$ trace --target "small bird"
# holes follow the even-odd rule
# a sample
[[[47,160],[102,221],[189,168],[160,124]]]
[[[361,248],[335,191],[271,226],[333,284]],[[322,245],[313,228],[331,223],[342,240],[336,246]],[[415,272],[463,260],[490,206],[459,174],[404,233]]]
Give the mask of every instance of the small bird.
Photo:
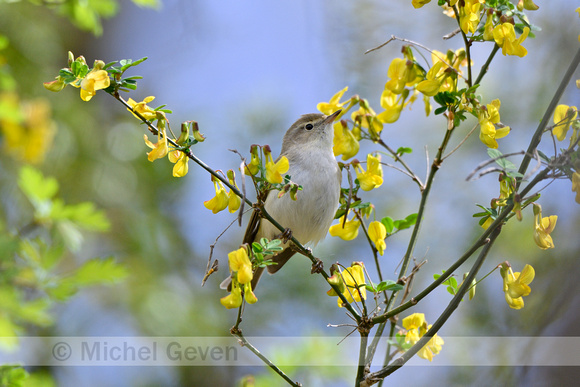
[[[301,116],[288,130],[284,136],[280,157],[285,156],[289,162],[288,174],[293,182],[302,186],[303,190],[298,192],[296,201],[292,200],[288,194],[279,198],[276,192],[269,192],[264,205],[266,211],[281,225],[291,231],[292,235],[302,244],[311,243],[316,244],[326,236],[339,204],[341,177],[341,171],[333,153],[333,122],[341,111],[339,110],[328,116],[314,113]],[[281,236],[280,230],[259,215],[259,210],[253,212],[247,227],[243,242],[250,244],[263,238],[274,239]],[[283,250],[271,258],[276,264],[267,266],[267,271],[271,274],[276,273],[295,253],[289,242],[283,244]],[[261,266],[254,272],[251,289],[255,288],[264,270]],[[229,285],[227,280],[222,283],[222,287]]]

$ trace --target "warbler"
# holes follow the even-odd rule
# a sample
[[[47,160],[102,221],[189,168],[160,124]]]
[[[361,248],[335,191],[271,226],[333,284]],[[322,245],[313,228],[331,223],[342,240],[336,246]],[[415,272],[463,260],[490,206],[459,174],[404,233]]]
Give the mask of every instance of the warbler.
[[[287,173],[293,182],[304,187],[297,194],[296,200],[292,200],[289,193],[279,198],[277,192],[270,191],[265,200],[264,207],[268,214],[291,233],[302,244],[311,243],[315,245],[326,236],[338,207],[341,181],[341,172],[333,152],[333,123],[342,110],[339,110],[328,116],[314,113],[303,115],[288,129],[283,138],[281,153],[279,157],[285,156],[289,162],[289,169]],[[252,213],[242,242],[250,244],[263,238],[274,239],[281,236],[281,231],[260,215],[258,209]],[[268,273],[275,274],[296,252],[287,241],[283,246],[283,250],[272,257],[273,264],[266,266]],[[264,270],[261,266],[254,271],[251,288],[255,288]],[[230,281],[229,277],[220,287],[227,288]]]

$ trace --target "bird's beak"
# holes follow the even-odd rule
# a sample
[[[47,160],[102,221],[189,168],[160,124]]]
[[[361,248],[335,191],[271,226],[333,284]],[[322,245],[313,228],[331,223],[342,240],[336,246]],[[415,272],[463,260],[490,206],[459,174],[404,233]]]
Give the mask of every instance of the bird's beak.
[[[335,118],[340,114],[342,110],[340,109],[339,109],[332,114],[328,116],[324,119],[324,121],[326,124],[330,124],[330,123],[334,122]]]

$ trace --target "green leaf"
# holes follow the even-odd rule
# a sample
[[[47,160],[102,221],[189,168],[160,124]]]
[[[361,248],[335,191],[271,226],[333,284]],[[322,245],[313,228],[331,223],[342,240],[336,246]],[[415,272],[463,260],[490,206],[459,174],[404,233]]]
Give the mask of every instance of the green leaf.
[[[389,218],[388,216],[381,219],[381,223],[385,226],[387,233],[388,234],[392,233],[395,227],[394,225],[394,221],[390,216]]]
[[[126,267],[116,262],[113,256],[105,259],[95,258],[84,263],[73,275],[69,277],[71,279],[80,286],[88,286],[100,284],[109,284],[118,282],[127,277],[128,273]]]
[[[387,280],[382,282],[377,285],[377,292],[386,291],[397,291],[401,290],[405,287],[404,286],[400,284],[398,284],[394,281],[390,280]]]
[[[110,223],[104,212],[95,208],[94,202],[85,202],[74,205],[65,205],[63,201],[59,199],[55,199],[53,206],[51,216],[55,220],[69,220],[84,229],[94,231],[105,231],[109,229]]]
[[[408,228],[409,228],[415,224],[417,219],[418,214],[414,213],[406,217],[405,219],[399,220],[394,221],[394,225],[397,229],[402,230]]]
[[[160,4],[158,0],[132,0],[134,4],[135,4],[142,7],[153,8],[159,8]]]
[[[406,147],[399,147],[396,152],[396,154],[401,155],[407,153],[412,153],[412,148]]]
[[[261,244],[257,242],[253,242],[252,245],[252,249],[254,253],[260,253],[264,251],[264,249]]]
[[[4,365],[0,367],[0,386],[19,387],[24,387],[26,380],[29,376],[28,372],[20,366]],[[3,343],[0,341],[0,345]]]
[[[74,280],[64,279],[59,281],[55,284],[51,286],[46,288],[46,293],[54,300],[60,302],[64,302],[77,293],[79,289]]]
[[[510,161],[506,159],[500,151],[496,149],[488,148],[487,152],[491,159],[492,158],[502,169],[507,170],[512,169],[516,169],[516,166]]]
[[[53,198],[58,191],[59,186],[56,179],[52,177],[45,178],[40,171],[30,166],[25,166],[20,169],[18,184],[20,188],[30,201],[34,203],[48,200]]]
[[[376,288],[375,288],[369,284],[364,284],[364,285],[366,289],[367,290],[373,293],[377,293],[379,290]]]
[[[49,300],[45,298],[40,298],[35,300],[21,304],[21,306],[18,312],[18,317],[23,320],[34,324],[40,326],[47,326],[53,324],[53,319],[48,310],[51,304]]]
[[[17,326],[7,317],[0,315],[0,348],[6,349],[8,350],[16,348],[18,344]],[[2,381],[2,371],[3,367],[0,367],[0,381]],[[3,384],[0,383],[0,385],[5,385]]]

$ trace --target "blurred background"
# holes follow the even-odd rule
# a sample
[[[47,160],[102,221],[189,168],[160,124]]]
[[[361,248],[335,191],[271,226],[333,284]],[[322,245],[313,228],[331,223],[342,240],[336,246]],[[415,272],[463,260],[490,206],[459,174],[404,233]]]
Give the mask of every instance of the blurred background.
[[[53,95],[41,86],[66,66],[67,50],[92,61],[149,58],[129,73],[145,77],[130,95],[136,102],[153,94],[152,107],[167,103],[173,127],[186,120],[196,120],[207,140],[192,150],[213,169],[237,169],[240,159],[230,148],[249,156],[250,144],[269,144],[277,156],[285,130],[302,114],[316,111],[316,105],[348,85],[346,98],[358,93],[377,110],[391,60],[401,55],[402,42],[393,42],[375,53],[363,54],[395,35],[441,51],[462,47],[461,36],[445,41],[441,38],[455,29],[455,22],[442,14],[434,3],[415,11],[410,1],[256,1],[249,2],[164,0],[152,8],[127,1],[94,1],[86,2],[103,10],[102,32],[95,35],[87,30],[98,24],[83,24],[82,1],[72,1],[77,7],[53,9],[28,2],[0,1],[0,33],[10,41],[0,53],[16,82],[13,88],[22,100],[46,102],[55,130],[53,143],[36,167],[59,181],[59,195],[68,203],[91,201],[105,211],[112,224],[108,233],[87,233],[82,249],[64,262],[63,272],[93,256],[112,256],[127,267],[129,276],[120,284],[83,290],[65,303],[55,303],[50,310],[55,324],[27,330],[26,335],[69,336],[228,336],[237,312],[223,308],[218,301],[225,293],[217,287],[226,274],[227,253],[239,246],[244,230],[235,224],[218,240],[214,252],[221,269],[201,287],[211,245],[236,216],[225,212],[214,215],[202,205],[215,194],[208,174],[191,164],[186,178],[173,178],[168,160],[149,163],[145,157],[144,128],[113,99],[101,92],[86,104],[71,87]],[[523,310],[515,311],[506,306],[499,271],[478,285],[474,301],[464,303],[440,332],[441,336],[579,336],[580,298],[578,291],[580,207],[574,200],[570,181],[563,180],[547,185],[540,200],[545,215],[559,215],[553,236],[556,248],[542,252],[533,241],[533,214],[527,210],[521,223],[509,222],[481,271],[482,276],[507,259],[519,272],[527,262],[535,268],[536,276]],[[524,150],[577,48],[580,21],[570,1],[538,2],[541,10],[529,13],[541,30],[523,44],[529,52],[525,58],[496,56],[480,90],[486,104],[500,97],[502,121],[513,129],[509,136],[499,141],[503,153]],[[417,262],[427,259],[416,279],[413,295],[460,256],[482,232],[472,214],[498,194],[497,174],[467,182],[466,176],[489,156],[475,134],[448,160],[436,178],[415,256]],[[326,325],[351,322],[326,293],[328,287],[321,278],[309,275],[310,261],[296,256],[278,276],[264,278],[256,293],[260,302],[246,308],[242,328],[246,336],[339,336],[349,334],[349,328],[330,328]],[[258,386],[284,385],[267,367],[59,367],[46,370],[58,386],[235,386],[244,375],[254,374]],[[389,377],[388,384],[487,385],[551,385],[575,381],[580,375],[578,367],[426,367],[405,367]],[[421,178],[426,174],[425,148],[432,159],[446,127],[442,117],[425,117],[421,101],[384,129],[381,137],[394,148],[404,146],[414,148],[407,161]],[[411,179],[392,169],[384,169],[384,186],[365,196],[375,204],[378,217],[403,218],[417,211],[419,191]],[[8,231],[25,226],[26,204],[16,193],[15,177],[22,162],[4,151],[0,155],[1,212]],[[334,262],[364,261],[373,275],[372,255],[362,236],[349,243],[329,236],[313,250],[328,266]],[[306,386],[352,386],[355,370],[343,367],[293,367],[287,371]],[[402,232],[387,240],[387,249],[381,261],[388,278],[395,279],[411,232]],[[422,301],[414,311],[426,313],[427,322],[434,322],[451,298],[443,287]],[[283,356],[333,356],[306,345]],[[486,60],[491,44],[473,46],[475,69]],[[580,91],[571,85],[560,102],[578,107]],[[476,122],[472,119],[461,126],[450,147],[454,147]],[[362,142],[359,159],[377,147]],[[540,147],[547,155],[553,154],[554,145],[547,140]],[[338,346],[337,351],[355,352],[359,349]],[[65,15],[76,16],[77,27]]]

